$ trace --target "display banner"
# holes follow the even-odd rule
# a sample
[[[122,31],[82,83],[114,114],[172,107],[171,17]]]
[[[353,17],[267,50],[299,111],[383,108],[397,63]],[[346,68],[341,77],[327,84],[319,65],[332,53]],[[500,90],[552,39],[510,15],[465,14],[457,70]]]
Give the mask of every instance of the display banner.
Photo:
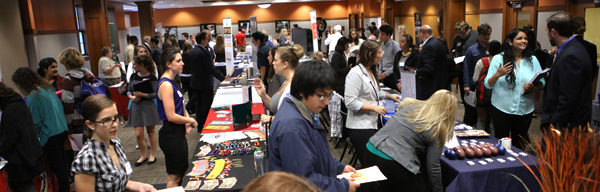
[[[316,53],[318,50],[318,36],[317,21],[316,10],[311,10],[309,11],[310,15],[311,25],[313,37],[313,53]]]
[[[416,76],[415,72],[411,72],[406,70],[402,70],[400,71],[401,77],[401,85],[402,97],[404,98],[408,98],[408,97],[412,98],[416,98]]]
[[[228,75],[232,75],[234,70],[233,65],[234,62],[233,47],[232,29],[231,18],[229,17],[223,19],[223,29],[225,44],[226,67],[226,70]]]
[[[415,36],[416,44],[417,45],[420,47],[422,42],[421,41],[419,37],[418,32],[421,26],[422,26],[421,13],[422,12],[414,12],[414,16],[415,30]]]
[[[381,17],[377,17],[377,28],[379,29],[381,26],[381,22],[382,18]]]

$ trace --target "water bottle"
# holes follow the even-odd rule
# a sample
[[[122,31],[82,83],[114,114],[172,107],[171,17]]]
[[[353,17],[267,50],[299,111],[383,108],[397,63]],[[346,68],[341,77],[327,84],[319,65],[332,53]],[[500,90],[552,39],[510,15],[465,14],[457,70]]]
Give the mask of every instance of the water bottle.
[[[259,177],[265,173],[264,166],[264,153],[261,151],[257,149],[258,150],[254,152],[254,158],[255,172],[255,176],[258,177]]]

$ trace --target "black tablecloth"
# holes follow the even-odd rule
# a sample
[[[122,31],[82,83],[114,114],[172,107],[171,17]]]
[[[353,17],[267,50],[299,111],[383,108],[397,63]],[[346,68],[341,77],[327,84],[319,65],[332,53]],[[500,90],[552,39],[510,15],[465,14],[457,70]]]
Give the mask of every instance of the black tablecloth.
[[[217,155],[216,158],[223,158],[227,157],[231,160],[232,159],[242,159],[243,167],[237,168],[233,166],[229,172],[229,176],[224,178],[236,177],[237,181],[235,185],[230,189],[221,189],[217,186],[211,191],[240,191],[255,178],[254,159],[253,154],[246,154],[242,155],[236,154],[238,155],[231,155],[223,156]],[[193,154],[188,154],[192,156],[192,159],[186,172],[186,174],[192,171],[193,166],[192,162],[200,159],[200,157],[194,156],[200,152],[199,148],[207,143],[203,142],[199,142],[195,149]],[[192,177],[184,176],[182,180],[181,186],[185,188]],[[265,164],[265,171],[267,171],[268,158],[265,154],[264,160]],[[263,150],[263,152],[266,147],[264,141],[260,141],[260,146]],[[243,139],[240,141],[249,141],[252,139]],[[219,181],[219,185],[223,183],[223,181]],[[202,184],[200,187],[204,184],[204,178]],[[202,191],[197,189],[196,191]],[[190,191],[189,189],[185,191]],[[214,148],[211,149],[214,150]]]
[[[540,186],[534,176],[518,159],[513,162],[507,160],[506,157],[515,157],[507,152],[504,156],[492,156],[493,162],[483,166],[477,162],[485,158],[478,158],[458,160],[459,159],[451,160],[445,157],[441,157],[441,162],[443,182],[445,188],[447,192],[459,191],[462,192],[480,192],[484,191],[486,192],[527,191],[524,185],[532,192],[542,191]],[[529,154],[526,156],[518,156],[522,161],[531,167],[539,177],[539,173],[535,167],[538,163],[538,159],[534,156]],[[497,143],[498,139],[491,137],[489,138],[474,138],[479,142]],[[523,152],[523,151],[515,147],[510,148],[516,153]],[[467,164],[467,161],[472,161],[477,164],[471,166]],[[505,163],[501,163],[496,160],[501,158],[507,161]],[[523,183],[514,177],[509,175],[509,173],[518,177]]]

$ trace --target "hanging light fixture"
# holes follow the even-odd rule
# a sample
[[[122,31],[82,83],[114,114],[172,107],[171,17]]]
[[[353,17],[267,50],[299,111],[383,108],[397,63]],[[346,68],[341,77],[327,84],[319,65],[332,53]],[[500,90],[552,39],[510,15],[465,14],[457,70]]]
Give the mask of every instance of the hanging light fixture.
[[[258,7],[261,8],[265,9],[270,7],[271,5],[271,3],[260,3],[259,2]]]

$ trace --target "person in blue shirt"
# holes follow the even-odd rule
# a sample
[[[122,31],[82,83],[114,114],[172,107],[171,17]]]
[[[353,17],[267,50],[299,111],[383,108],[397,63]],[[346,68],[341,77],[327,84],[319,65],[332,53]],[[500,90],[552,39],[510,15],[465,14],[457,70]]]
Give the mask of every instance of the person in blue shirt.
[[[523,149],[526,145],[528,138],[528,130],[531,123],[534,106],[534,91],[542,89],[545,83],[543,79],[535,84],[529,83],[536,73],[542,71],[538,61],[531,49],[527,49],[528,42],[525,30],[518,28],[510,31],[505,38],[503,45],[503,53],[494,56],[490,65],[485,82],[485,87],[489,89],[493,88],[491,100],[492,108],[491,110],[495,133],[496,138],[511,137],[513,141],[513,146]]]
[[[31,113],[35,127],[38,132],[38,139],[43,148],[45,159],[53,172],[56,176],[58,184],[58,191],[70,191],[69,173],[67,169],[67,157],[64,149],[64,145],[68,135],[67,131],[68,129],[62,104],[51,84],[42,79],[36,72],[27,67],[21,67],[16,70],[11,79],[17,86],[23,95],[26,95],[27,105]]]
[[[492,31],[492,28],[487,23],[483,23],[477,28],[479,39],[478,43],[469,47],[465,54],[465,58],[463,64],[463,75],[464,89],[465,95],[469,95],[471,91],[475,92],[476,82],[472,79],[476,63],[482,58],[488,56],[487,48]],[[475,126],[477,122],[477,112],[474,106],[471,106],[465,103],[464,107],[465,109],[463,122],[471,126]]]
[[[325,191],[332,192],[353,192],[361,185],[354,183],[354,179],[339,179],[335,176],[342,173],[357,171],[352,167],[342,163],[332,157],[326,137],[326,130],[319,123],[319,113],[329,102],[336,80],[334,71],[328,64],[320,60],[313,60],[305,62],[296,69],[291,85],[290,96],[284,99],[278,111],[285,111],[276,115],[270,128],[269,157],[269,170],[289,172],[309,180]]]

